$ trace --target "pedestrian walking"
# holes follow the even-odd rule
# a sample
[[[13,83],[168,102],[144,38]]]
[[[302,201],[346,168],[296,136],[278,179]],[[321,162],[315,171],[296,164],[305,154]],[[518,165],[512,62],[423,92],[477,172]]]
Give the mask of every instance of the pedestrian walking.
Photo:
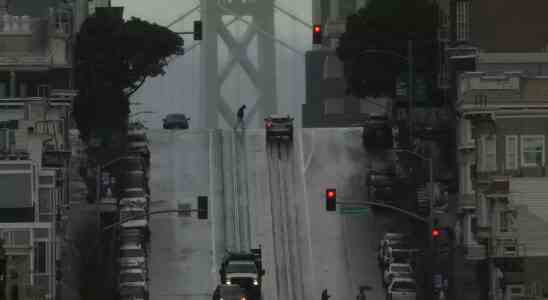
[[[328,300],[331,296],[330,294],[329,296],[327,289],[324,289],[322,292],[321,296],[321,300]]]
[[[242,129],[246,128],[244,126],[244,114],[245,114],[244,110],[246,109],[246,105],[244,104],[238,109],[237,113],[237,117],[238,123],[236,127],[241,127]]]

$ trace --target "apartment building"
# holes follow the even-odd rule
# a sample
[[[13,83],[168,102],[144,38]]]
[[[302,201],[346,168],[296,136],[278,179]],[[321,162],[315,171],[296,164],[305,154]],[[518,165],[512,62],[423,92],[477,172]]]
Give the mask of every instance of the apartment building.
[[[73,33],[73,17],[75,13],[68,5],[56,1],[0,0],[0,190],[3,196],[0,200],[0,236],[4,239],[7,258],[6,290],[1,292],[11,299],[54,299],[57,291],[57,266],[60,262],[61,233],[63,228],[63,214],[69,203],[70,184],[68,171],[70,154],[69,133],[72,99],[76,93],[71,89],[71,50],[70,38]]]
[[[548,184],[546,158],[546,137],[548,133],[548,76],[527,75],[522,72],[505,72],[498,75],[489,75],[484,72],[466,72],[461,77],[457,107],[460,114],[458,137],[460,186],[458,208],[460,217],[458,222],[461,232],[456,239],[464,249],[468,260],[490,261],[490,274],[501,271],[506,281],[505,291],[495,282],[491,282],[490,289],[502,295],[504,291],[508,299],[522,299],[526,296],[530,299],[546,299],[548,295],[548,277],[545,270],[548,266],[548,215]]]

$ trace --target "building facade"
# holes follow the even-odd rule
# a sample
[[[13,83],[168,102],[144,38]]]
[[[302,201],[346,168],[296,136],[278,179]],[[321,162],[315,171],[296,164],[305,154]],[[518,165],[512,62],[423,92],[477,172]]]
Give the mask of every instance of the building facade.
[[[462,117],[459,121],[458,140],[459,155],[458,159],[460,182],[458,209],[459,215],[458,227],[462,231],[457,237],[459,245],[464,248],[468,260],[487,261],[490,274],[495,274],[500,270],[506,280],[506,287],[493,280],[489,283],[489,291],[496,291],[500,300],[503,294],[513,295],[510,299],[523,299],[518,297],[527,296],[531,299],[542,299],[548,295],[548,278],[545,271],[548,261],[548,204],[543,200],[548,194],[546,171],[546,136],[548,132],[548,76],[525,75],[521,72],[505,72],[498,75],[488,75],[483,72],[467,72],[461,76],[457,107]]]
[[[0,201],[0,231],[7,257],[6,290],[2,291],[9,299],[55,299],[57,294],[59,273],[57,267],[60,263],[61,235],[65,225],[63,215],[68,207],[70,190],[68,169],[70,154],[69,131],[71,124],[71,107],[74,94],[71,78],[71,65],[72,55],[70,39],[74,32],[74,10],[58,1],[16,1],[0,0],[0,178],[0,189],[4,196]]]

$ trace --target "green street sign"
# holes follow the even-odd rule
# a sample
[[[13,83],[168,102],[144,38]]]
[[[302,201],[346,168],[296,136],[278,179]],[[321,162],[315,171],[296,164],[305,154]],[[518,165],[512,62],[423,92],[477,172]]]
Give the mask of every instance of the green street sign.
[[[430,103],[430,99],[432,92],[432,86],[425,78],[422,74],[415,74],[414,99],[415,103]],[[408,96],[408,82],[409,80],[408,73],[404,71],[405,72],[400,73],[396,82],[396,95],[401,96]]]
[[[340,214],[349,215],[365,215],[369,213],[369,208],[365,207],[341,207],[339,210]]]

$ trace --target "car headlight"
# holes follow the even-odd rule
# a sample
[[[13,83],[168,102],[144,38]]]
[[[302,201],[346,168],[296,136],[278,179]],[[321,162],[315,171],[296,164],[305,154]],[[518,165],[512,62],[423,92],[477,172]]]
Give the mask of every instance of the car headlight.
[[[258,280],[254,279],[253,281],[253,285],[258,286],[259,282],[258,284]]]
[[[225,283],[228,285],[231,285],[231,280],[229,279],[227,279]]]

